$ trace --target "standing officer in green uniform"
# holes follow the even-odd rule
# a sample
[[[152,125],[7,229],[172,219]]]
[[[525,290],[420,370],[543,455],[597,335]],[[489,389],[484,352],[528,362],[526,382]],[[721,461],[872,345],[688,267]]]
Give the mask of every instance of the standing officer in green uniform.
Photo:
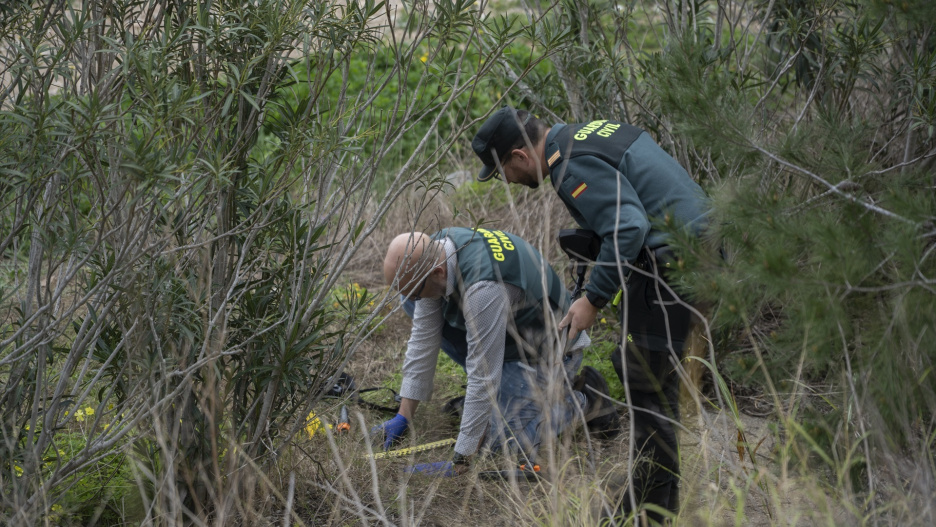
[[[652,503],[675,513],[678,509],[678,449],[674,422],[678,422],[679,362],[691,322],[691,311],[662,284],[667,278],[665,264],[672,259],[667,244],[667,235],[658,228],[659,224],[675,225],[698,235],[704,230],[709,203],[702,189],[692,180],[686,171],[642,130],[622,122],[598,120],[587,123],[550,126],[528,113],[505,106],[490,116],[473,139],[472,148],[485,165],[477,178],[482,182],[502,174],[506,181],[536,188],[547,176],[574,219],[581,227],[595,232],[601,239],[601,250],[582,298],[575,301],[559,326],[575,332],[592,327],[598,311],[626,284],[626,300],[621,309],[622,323],[633,340],[613,355],[615,369],[622,383],[628,388],[635,431],[634,446],[638,462],[633,480],[637,503]],[[633,505],[627,494],[623,495],[621,514],[631,514]],[[660,522],[663,517],[648,510],[648,516]]]

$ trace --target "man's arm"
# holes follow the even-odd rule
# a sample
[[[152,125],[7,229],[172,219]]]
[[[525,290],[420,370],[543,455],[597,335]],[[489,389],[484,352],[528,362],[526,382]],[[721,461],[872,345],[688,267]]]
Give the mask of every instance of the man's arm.
[[[371,434],[383,434],[384,449],[388,449],[406,433],[413,419],[420,400],[431,398],[434,374],[441,340],[443,318],[442,311],[443,305],[441,300],[431,300],[427,299],[416,302],[413,317],[413,327],[407,349],[403,367],[403,380],[400,392],[401,396],[401,404],[396,416],[371,430]]]
[[[503,364],[504,348],[511,303],[507,286],[501,283],[485,281],[474,285],[466,291],[463,300],[463,307],[466,320],[468,351],[466,366],[468,382],[459,435],[455,447],[455,452],[465,456],[473,455],[479,447],[487,428],[500,385]],[[523,292],[516,288],[521,296]]]
[[[416,302],[413,317],[413,324],[410,338],[408,342],[402,370],[403,379],[401,385],[400,394],[402,398],[418,401],[431,399],[435,371],[442,338],[442,326],[444,322],[443,312],[444,302],[440,299],[423,299]],[[412,416],[406,416],[409,420]]]
[[[638,256],[650,227],[646,212],[635,190],[623,174],[600,159],[590,156],[580,156],[570,161],[558,191],[565,204],[586,223],[581,226],[595,231],[602,240],[601,249],[585,289],[586,295],[575,301],[566,315],[560,322],[560,328],[569,327],[571,333],[590,328],[594,323],[599,309],[616,294],[626,271],[623,266],[625,262],[633,262]]]
[[[586,286],[587,291],[609,298],[614,295],[621,284],[618,268],[628,261],[633,262],[639,255],[651,226],[645,209],[636,191],[626,177],[614,167],[597,158],[589,156],[576,157],[569,165],[569,172],[564,179],[559,191],[567,205],[574,208],[587,223],[586,227],[596,232],[602,241],[596,267],[591,272],[589,282]],[[572,197],[583,184],[587,186]]]

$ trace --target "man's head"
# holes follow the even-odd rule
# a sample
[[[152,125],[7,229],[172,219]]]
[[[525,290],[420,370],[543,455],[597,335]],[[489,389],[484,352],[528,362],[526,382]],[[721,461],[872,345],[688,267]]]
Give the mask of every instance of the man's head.
[[[509,183],[515,183],[536,188],[547,171],[540,161],[542,144],[547,125],[526,111],[514,109],[506,105],[490,116],[481,127],[472,142],[472,148],[484,165],[476,179],[483,182],[502,174]]]
[[[422,232],[412,232],[398,235],[390,242],[384,262],[384,276],[387,284],[395,287],[404,296],[411,300],[418,300],[422,298],[440,298],[445,292],[445,280],[447,275],[444,250],[441,244]]]

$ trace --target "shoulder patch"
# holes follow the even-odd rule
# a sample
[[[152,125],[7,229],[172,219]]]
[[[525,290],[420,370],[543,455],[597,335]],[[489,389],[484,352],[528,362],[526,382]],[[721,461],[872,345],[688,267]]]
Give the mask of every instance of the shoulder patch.
[[[551,168],[560,157],[560,151],[557,149],[549,158],[547,161],[547,165]]]
[[[571,196],[574,198],[576,198],[583,192],[587,189],[587,184],[585,183],[581,183],[576,189],[572,191]]]

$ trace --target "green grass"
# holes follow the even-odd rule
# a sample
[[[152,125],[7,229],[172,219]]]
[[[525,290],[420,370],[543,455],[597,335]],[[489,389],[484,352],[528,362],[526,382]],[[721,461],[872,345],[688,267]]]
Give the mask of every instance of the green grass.
[[[58,506],[51,510],[53,516],[61,525],[86,524],[96,517],[96,525],[118,525],[128,518],[128,507],[139,500],[139,490],[133,478],[130,462],[123,453],[115,453],[95,462],[69,485]],[[56,435],[55,447],[49,451],[43,461],[46,470],[54,470],[57,465],[63,465],[67,463],[86,447],[93,419],[76,412],[76,425],[71,425],[69,430]]]

